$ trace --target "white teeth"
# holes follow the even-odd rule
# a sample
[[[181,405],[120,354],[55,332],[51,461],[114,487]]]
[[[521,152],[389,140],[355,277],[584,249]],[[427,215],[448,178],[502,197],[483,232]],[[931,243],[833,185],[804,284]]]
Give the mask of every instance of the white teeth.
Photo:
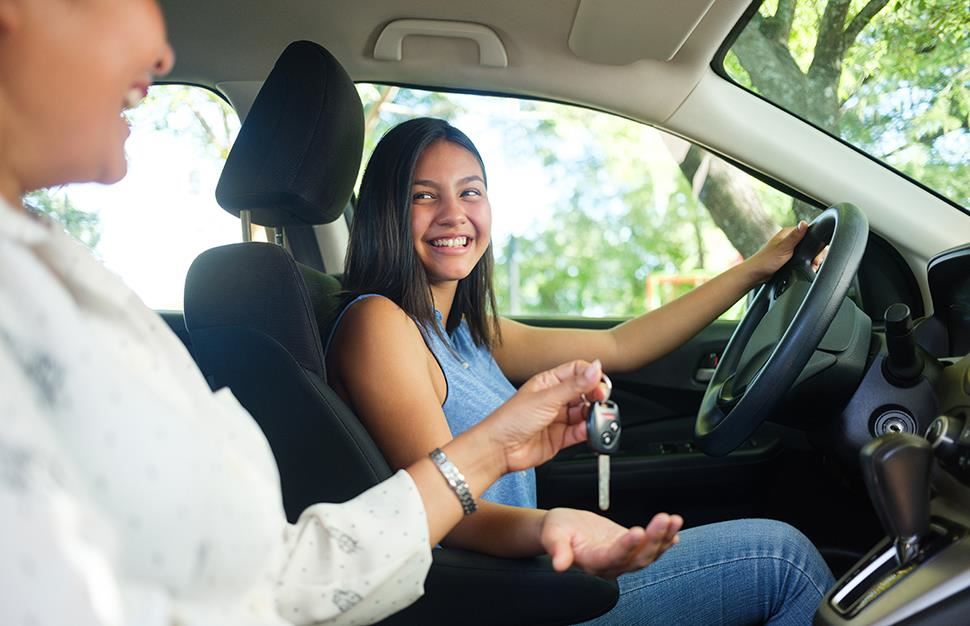
[[[144,96],[144,93],[142,89],[136,87],[129,90],[126,95],[124,101],[124,108],[129,109],[136,107],[140,103]]]
[[[463,247],[467,244],[468,238],[464,236],[454,238],[433,240],[431,243],[435,247]]]

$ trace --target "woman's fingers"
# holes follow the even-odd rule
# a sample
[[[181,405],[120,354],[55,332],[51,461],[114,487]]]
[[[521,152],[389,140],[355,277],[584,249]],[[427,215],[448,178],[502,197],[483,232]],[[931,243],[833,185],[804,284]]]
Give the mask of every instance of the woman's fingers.
[[[657,559],[666,547],[665,543],[670,523],[670,516],[665,513],[658,513],[647,526],[645,530],[647,537],[634,561],[636,570],[647,566]]]
[[[570,534],[564,530],[560,529],[554,529],[548,539],[549,543],[547,550],[551,557],[554,569],[559,572],[564,571],[570,567],[574,560],[574,555],[572,547],[572,538]]]
[[[826,258],[828,254],[829,250],[829,246],[827,244],[812,261],[812,268],[816,273]]]
[[[522,386],[522,390],[536,392],[545,392],[544,399],[552,399],[565,407],[571,422],[585,416],[589,401],[604,400],[607,396],[607,387],[602,381],[603,374],[601,362],[597,359],[590,363],[582,360],[571,361],[536,375],[530,379]]]
[[[683,519],[680,515],[671,515],[671,521],[668,532],[668,541],[673,542],[683,525]]]
[[[640,569],[653,560],[650,556],[651,551],[655,551],[656,536],[652,535],[650,529],[635,526],[629,529],[612,543],[607,550],[607,554],[600,574],[609,577],[613,577],[629,571]]]
[[[609,545],[605,547],[605,554],[598,566],[593,573],[606,577],[614,577],[629,570],[628,565],[635,554],[642,539],[643,528],[632,527],[618,537]]]
[[[624,543],[625,552],[622,557],[614,560],[612,570],[614,575],[647,567],[655,561],[668,549],[677,542],[677,534],[682,524],[682,518],[676,515],[672,516],[665,513],[658,513],[645,528],[632,527],[619,543]]]
[[[546,388],[555,386],[559,383],[574,383],[577,389],[582,392],[591,388],[593,384],[600,380],[602,373],[602,366],[598,359],[591,363],[581,360],[569,361],[536,376],[530,381],[539,381],[539,388]]]
[[[799,242],[801,241],[807,231],[807,222],[802,220],[794,227],[787,228],[782,230],[782,236],[779,242],[783,247],[784,253],[790,255]]]
[[[587,437],[587,425],[585,419],[575,423],[568,424],[563,434],[563,442],[562,447],[564,448],[586,441]]]

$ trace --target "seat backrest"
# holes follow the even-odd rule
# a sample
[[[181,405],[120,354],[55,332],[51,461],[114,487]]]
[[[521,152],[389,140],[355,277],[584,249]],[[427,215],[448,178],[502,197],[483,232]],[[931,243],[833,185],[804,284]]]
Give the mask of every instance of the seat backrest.
[[[310,297],[311,306],[314,311],[320,336],[325,346],[335,321],[349,299],[342,288],[342,275],[327,274],[298,263],[301,272]]]
[[[228,386],[244,407],[254,416],[270,442],[279,467],[287,518],[293,522],[306,507],[317,502],[343,502],[392,475],[389,467],[363,426],[324,380],[324,364],[316,317],[302,275],[293,259],[283,248],[263,242],[227,245],[204,252],[191,266],[186,282],[185,321],[191,335],[195,357],[213,388]]]
[[[214,388],[228,386],[261,426],[271,445],[280,469],[285,509],[292,521],[311,503],[344,501],[391,475],[390,469],[364,428],[327,384],[315,309],[299,267],[285,249],[271,244],[245,243],[216,248],[199,255],[188,272],[185,295],[185,319],[197,362]],[[249,112],[228,157],[215,194],[221,206],[234,215],[249,209],[254,223],[274,227],[321,224],[340,217],[350,197],[360,164],[363,139],[363,110],[353,82],[333,56],[317,44],[305,41],[292,43],[279,58]]]

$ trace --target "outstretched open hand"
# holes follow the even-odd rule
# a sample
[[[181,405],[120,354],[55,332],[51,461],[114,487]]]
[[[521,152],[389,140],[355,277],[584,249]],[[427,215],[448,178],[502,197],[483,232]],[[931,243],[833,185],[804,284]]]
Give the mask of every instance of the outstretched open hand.
[[[635,526],[627,529],[606,518],[591,512],[566,508],[549,510],[544,519],[541,534],[543,548],[552,556],[554,569],[561,572],[574,564],[588,572],[605,577],[612,577],[648,566],[679,541],[678,533],[683,523],[680,515],[657,514],[645,528]]]
[[[576,360],[538,374],[527,381],[518,392],[481,424],[489,429],[489,437],[503,452],[506,472],[528,469],[548,460],[563,448],[584,441],[586,437],[586,408],[581,398],[581,393],[594,400],[605,398],[605,389],[600,386],[602,371],[599,360],[592,363]]]

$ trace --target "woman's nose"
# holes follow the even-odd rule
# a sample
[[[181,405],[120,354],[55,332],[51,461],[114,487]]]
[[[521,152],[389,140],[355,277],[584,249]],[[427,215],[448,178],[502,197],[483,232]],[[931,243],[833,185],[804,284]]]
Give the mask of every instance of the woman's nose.
[[[173,48],[167,43],[165,43],[161,54],[157,60],[153,72],[156,77],[160,77],[168,74],[173,67],[175,58]]]
[[[447,225],[458,224],[463,224],[467,222],[465,213],[459,202],[455,199],[445,197],[439,204],[436,222]]]

